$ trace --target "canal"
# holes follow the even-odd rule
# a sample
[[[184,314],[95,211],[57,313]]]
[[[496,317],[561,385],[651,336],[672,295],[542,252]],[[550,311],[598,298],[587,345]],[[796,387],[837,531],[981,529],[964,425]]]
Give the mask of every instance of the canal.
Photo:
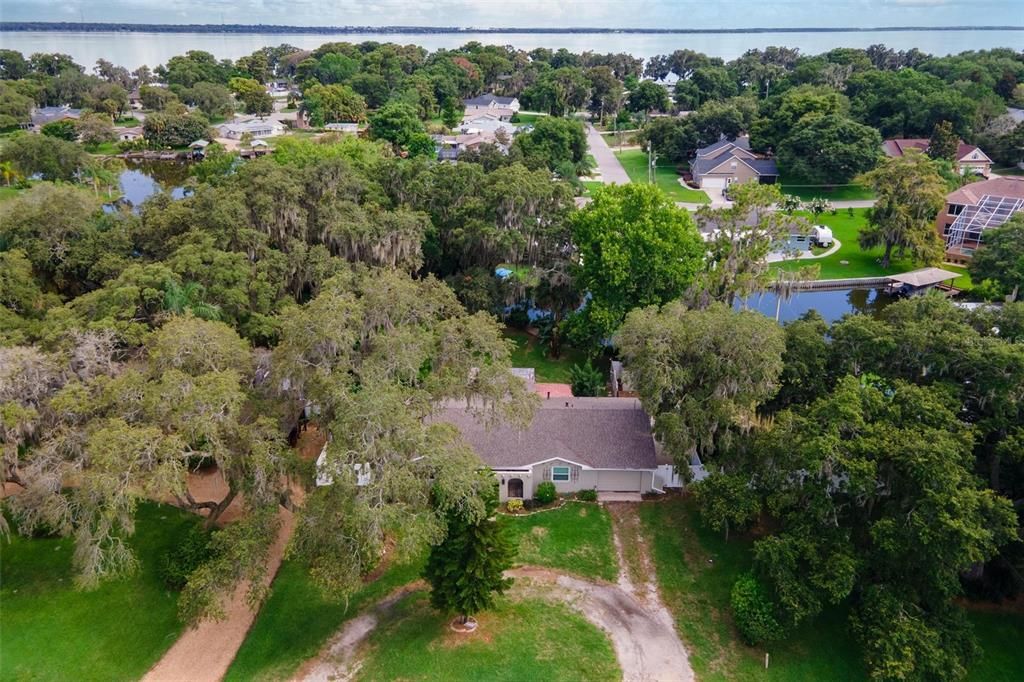
[[[865,289],[856,289],[817,291],[799,291],[780,301],[776,293],[755,294],[737,302],[735,308],[756,310],[771,318],[775,318],[777,313],[779,322],[786,322],[797,319],[810,310],[815,310],[830,324],[847,314],[860,313],[876,316],[882,310],[896,300],[881,289]]]

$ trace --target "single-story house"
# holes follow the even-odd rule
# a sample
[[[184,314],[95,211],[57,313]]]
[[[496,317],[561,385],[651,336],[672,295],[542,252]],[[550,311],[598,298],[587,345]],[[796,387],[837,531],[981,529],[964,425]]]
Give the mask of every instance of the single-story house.
[[[285,133],[285,126],[274,120],[253,118],[238,120],[216,126],[221,137],[237,140],[247,133],[253,138],[271,137]]]
[[[325,124],[324,128],[329,131],[347,134],[359,134],[359,124],[355,122],[335,122]]]
[[[990,176],[992,160],[976,146],[967,144],[963,140],[959,140],[954,165],[957,171],[962,174],[970,173]],[[908,138],[904,139],[891,139],[883,141],[883,152],[890,157],[902,157],[907,151],[913,149],[926,154],[930,145],[930,140],[923,138]]]
[[[82,117],[83,110],[72,108],[68,105],[54,106],[34,108],[30,113],[30,120],[20,126],[23,128],[38,131],[46,124],[65,120],[77,120]]]
[[[983,241],[984,232],[1001,226],[1015,214],[1024,211],[1024,177],[1005,176],[967,184],[947,195],[945,208],[940,212],[936,220],[936,228],[945,243],[947,261],[958,264],[966,264]]]
[[[570,493],[585,489],[594,489],[600,492],[627,492],[638,493],[659,492],[656,479],[657,463],[650,418],[635,398],[567,398],[544,400],[530,425],[522,431],[503,425],[489,429],[464,408],[451,406],[442,410],[435,420],[455,425],[469,444],[498,479],[501,501],[511,498],[532,498],[537,485],[544,481],[552,481],[559,493]]]
[[[144,134],[143,128],[140,126],[136,126],[132,127],[115,128],[118,141],[132,141],[143,138]]]
[[[484,115],[492,116],[502,121],[509,121],[515,116],[516,111],[510,108],[498,107],[466,107],[464,114],[464,118],[473,118]]]
[[[493,144],[504,153],[508,154],[508,148],[497,141],[493,134],[479,133],[434,136],[438,159],[444,161],[455,161],[465,152],[476,149],[484,144]]]
[[[723,139],[713,144],[697,150],[695,159],[691,162],[691,171],[694,183],[701,188],[725,188],[734,183],[755,180],[762,184],[773,184],[777,181],[779,173],[774,160],[762,158],[750,150],[749,136],[740,136],[733,140]]]
[[[467,99],[463,101],[465,107],[467,111],[471,110],[502,109],[510,110],[513,114],[520,110],[520,103],[518,99],[514,97],[506,97],[494,95],[493,93],[487,93],[476,97]]]
[[[489,116],[476,117],[471,120],[463,120],[457,130],[463,134],[484,134],[493,137],[498,135],[502,130],[509,140],[520,131],[518,128],[511,124]]]

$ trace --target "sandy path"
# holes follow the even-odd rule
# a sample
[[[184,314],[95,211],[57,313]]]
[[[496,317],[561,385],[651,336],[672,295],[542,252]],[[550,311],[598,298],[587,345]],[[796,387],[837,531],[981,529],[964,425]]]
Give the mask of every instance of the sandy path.
[[[243,582],[238,586],[225,608],[225,619],[219,622],[203,621],[196,627],[186,630],[143,679],[148,682],[216,682],[224,677],[255,618],[257,611],[250,607],[246,599],[249,583]],[[279,511],[281,526],[277,539],[270,549],[267,574],[264,579],[265,584],[269,584],[279,568],[285,549],[294,529],[294,515],[282,507]]]
[[[543,568],[525,567],[508,571],[507,575],[518,578],[509,593],[514,597],[531,597],[564,602],[606,633],[612,642],[625,682],[691,682],[694,678],[687,654],[677,635],[671,617],[660,603],[643,602],[622,586],[592,582]],[[389,596],[365,613],[346,623],[329,642],[317,658],[298,672],[293,680],[304,682],[350,681],[359,671],[360,665],[357,655],[360,645],[392,607],[416,586],[407,586]]]

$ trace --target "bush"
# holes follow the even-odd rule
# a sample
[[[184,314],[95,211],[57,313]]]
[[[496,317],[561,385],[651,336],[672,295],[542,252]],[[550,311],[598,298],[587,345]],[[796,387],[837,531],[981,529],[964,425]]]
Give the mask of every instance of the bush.
[[[508,326],[517,329],[524,329],[529,325],[530,321],[528,313],[525,307],[518,306],[509,311],[506,321]]]
[[[605,383],[603,374],[592,365],[589,360],[585,365],[574,364],[570,369],[570,375],[571,387],[573,395],[577,397],[587,397],[598,396],[603,393]]]
[[[543,505],[552,503],[557,498],[557,492],[554,483],[549,481],[544,481],[537,486],[534,495],[534,500],[538,503]]]
[[[192,572],[211,557],[212,551],[210,534],[198,526],[194,526],[182,542],[162,556],[158,570],[159,577],[169,589],[180,591],[186,586],[188,579]]]
[[[598,497],[596,489],[586,489],[580,490],[577,494],[577,498],[582,501],[591,502],[596,502]]]
[[[782,627],[774,616],[773,603],[763,587],[753,574],[747,573],[740,576],[734,584],[731,593],[731,604],[737,627],[743,639],[750,645],[764,643],[781,638],[784,633]]]
[[[524,508],[523,500],[519,499],[509,499],[506,503],[506,508],[508,512],[513,514],[521,512]]]

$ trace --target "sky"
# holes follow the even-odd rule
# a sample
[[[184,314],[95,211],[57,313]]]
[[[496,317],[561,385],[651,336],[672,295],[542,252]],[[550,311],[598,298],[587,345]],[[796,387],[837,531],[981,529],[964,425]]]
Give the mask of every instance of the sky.
[[[272,24],[314,26],[318,25],[506,27],[725,28],[828,27],[1024,25],[1024,0],[728,0],[721,2],[686,0],[0,0],[0,21],[79,21],[177,24],[210,23]]]

